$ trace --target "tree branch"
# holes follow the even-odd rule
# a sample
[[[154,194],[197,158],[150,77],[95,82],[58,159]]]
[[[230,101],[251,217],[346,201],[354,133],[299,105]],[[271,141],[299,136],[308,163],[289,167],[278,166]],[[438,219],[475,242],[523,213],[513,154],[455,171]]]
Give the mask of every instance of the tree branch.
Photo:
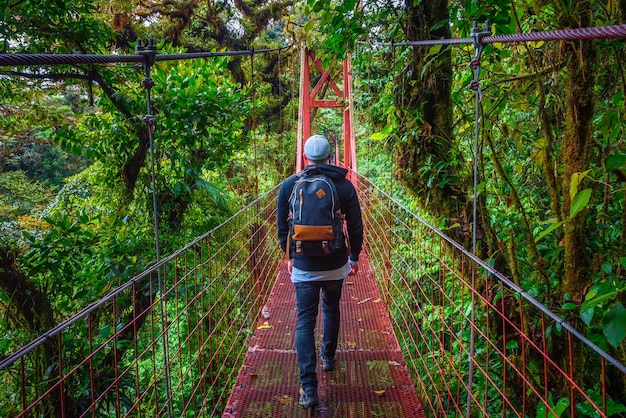
[[[75,80],[89,80],[89,74],[73,73],[32,73],[17,71],[0,71],[0,75],[30,79],[50,80],[54,81]]]

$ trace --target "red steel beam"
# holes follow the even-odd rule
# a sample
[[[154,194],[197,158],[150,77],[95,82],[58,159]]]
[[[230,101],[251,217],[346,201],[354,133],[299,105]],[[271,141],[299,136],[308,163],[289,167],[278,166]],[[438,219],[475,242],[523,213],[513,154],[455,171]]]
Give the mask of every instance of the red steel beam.
[[[335,160],[349,170],[356,170],[356,163],[355,140],[353,132],[352,101],[352,78],[351,67],[349,59],[344,60],[341,74],[343,91],[339,89],[337,83],[332,77],[329,69],[324,69],[321,61],[317,59],[314,53],[304,47],[301,52],[301,70],[298,127],[296,162],[296,172],[302,171],[306,164],[306,159],[303,153],[303,144],[311,134],[312,110],[322,108],[342,109],[343,125],[343,140],[344,144],[343,161]],[[337,99],[316,98],[325,85],[329,86],[336,95]],[[321,75],[315,86],[311,89],[311,66],[317,69]],[[340,154],[335,149],[336,155]]]

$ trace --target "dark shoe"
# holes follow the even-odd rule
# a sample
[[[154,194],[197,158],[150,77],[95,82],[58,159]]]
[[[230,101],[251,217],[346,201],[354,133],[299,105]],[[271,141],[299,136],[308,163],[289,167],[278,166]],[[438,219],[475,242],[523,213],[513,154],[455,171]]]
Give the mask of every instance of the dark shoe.
[[[335,369],[335,359],[333,358],[327,358],[326,356],[322,355],[321,354],[322,365],[322,369],[327,372],[334,371]]]
[[[319,402],[316,388],[308,388],[303,390],[299,400],[299,405],[305,408],[309,408],[316,407]]]

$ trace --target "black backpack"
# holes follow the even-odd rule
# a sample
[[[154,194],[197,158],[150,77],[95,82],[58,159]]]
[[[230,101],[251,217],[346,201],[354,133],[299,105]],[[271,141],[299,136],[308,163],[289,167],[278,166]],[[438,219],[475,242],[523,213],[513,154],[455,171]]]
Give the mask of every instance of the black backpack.
[[[292,252],[300,255],[315,256],[323,256],[346,249],[343,221],[346,217],[341,212],[339,197],[334,182],[317,168],[312,167],[299,174],[292,191],[289,201],[290,210],[289,215],[290,229],[288,239]]]

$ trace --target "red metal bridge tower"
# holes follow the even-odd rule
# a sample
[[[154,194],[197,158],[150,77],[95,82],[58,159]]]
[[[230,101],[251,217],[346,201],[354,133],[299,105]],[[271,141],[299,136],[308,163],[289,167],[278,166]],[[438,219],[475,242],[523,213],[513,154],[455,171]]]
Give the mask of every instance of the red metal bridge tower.
[[[339,155],[338,147],[335,147],[335,161],[347,169],[357,170],[355,141],[353,127],[352,69],[349,57],[344,60],[341,73],[342,79],[341,90],[333,78],[330,69],[324,69],[321,61],[317,59],[313,51],[303,47],[301,51],[301,70],[299,104],[298,131],[297,141],[296,172],[302,171],[307,163],[303,151],[304,142],[311,134],[312,110],[319,108],[334,108],[342,110],[343,118],[343,155]],[[311,65],[315,66],[321,75],[312,89],[311,83]],[[318,94],[322,91],[328,91],[328,87],[337,98],[331,99],[317,99]]]

